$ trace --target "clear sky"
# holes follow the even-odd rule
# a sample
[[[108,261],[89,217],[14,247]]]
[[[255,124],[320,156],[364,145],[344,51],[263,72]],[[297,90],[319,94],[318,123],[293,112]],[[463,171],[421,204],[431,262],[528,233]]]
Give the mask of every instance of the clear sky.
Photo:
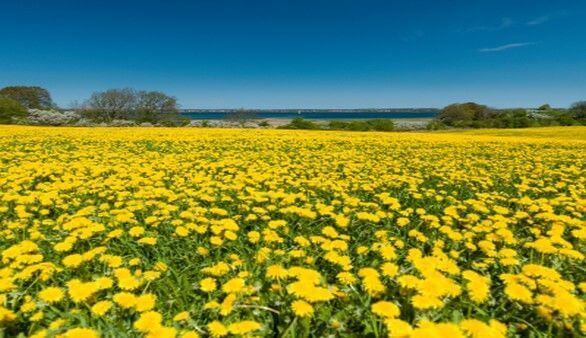
[[[94,91],[122,87],[164,91],[177,97],[184,108],[282,108],[439,107],[450,103],[471,100],[497,107],[535,106],[546,102],[561,107],[586,98],[586,0],[428,0],[379,1],[361,0],[277,0],[265,1],[241,0],[173,1],[93,0],[31,0],[1,1],[0,12],[0,87],[15,84],[43,86],[50,90],[58,105],[67,106],[74,100],[83,101]]]

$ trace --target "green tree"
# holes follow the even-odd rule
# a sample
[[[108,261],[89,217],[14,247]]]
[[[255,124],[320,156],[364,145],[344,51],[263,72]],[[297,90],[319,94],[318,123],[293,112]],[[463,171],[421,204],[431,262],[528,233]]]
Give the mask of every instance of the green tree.
[[[577,120],[582,122],[586,122],[586,101],[580,101],[573,104],[570,109],[570,113],[572,117],[573,118]]]
[[[289,123],[285,125],[280,126],[276,129],[307,129],[311,130],[320,129],[320,126],[312,121],[303,119],[304,118],[295,118]]]
[[[168,120],[171,116],[178,117],[178,110],[177,99],[162,92],[156,91],[140,91],[136,93],[136,104],[134,116],[132,118],[142,122],[151,122],[155,123],[164,120]]]
[[[177,99],[162,92],[158,91],[140,91],[135,95],[137,95],[136,102],[136,109],[139,111],[143,111],[153,113],[178,113]]]
[[[180,116],[178,116],[178,107],[176,98],[157,91],[140,91],[130,88],[125,88],[121,89],[111,89],[101,92],[96,92],[91,95],[90,99],[86,101],[81,112],[84,117],[94,120],[110,122],[115,119],[120,119],[135,120],[141,122],[149,122],[156,123],[171,120],[180,120]]]
[[[491,118],[495,115],[494,111],[484,105],[482,105],[472,102],[465,103],[452,104],[443,108],[438,116],[438,120],[448,125],[456,125],[476,120],[482,120]]]
[[[523,128],[532,126],[536,126],[537,121],[529,115],[525,109],[507,109],[499,111],[497,117],[496,126],[500,127],[509,128]]]
[[[552,109],[550,105],[548,104],[545,104],[541,105],[538,109],[538,110],[543,111],[548,111]]]
[[[14,118],[26,117],[27,113],[26,109],[17,101],[9,98],[0,97],[0,123],[5,124],[9,124],[14,122]]]
[[[111,121],[114,119],[123,119],[128,117],[135,109],[137,105],[137,91],[128,87],[123,89],[110,89],[103,92],[95,92],[91,95],[90,99],[85,102],[82,114],[91,119],[102,121]]]
[[[36,86],[10,86],[0,89],[0,97],[10,98],[18,102],[23,107],[26,109],[51,109],[56,107],[47,89]]]

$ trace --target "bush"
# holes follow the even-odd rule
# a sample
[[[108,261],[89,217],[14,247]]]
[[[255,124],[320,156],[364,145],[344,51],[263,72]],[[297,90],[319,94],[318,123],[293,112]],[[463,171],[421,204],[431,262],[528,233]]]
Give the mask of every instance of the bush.
[[[575,104],[570,111],[570,114],[557,110],[553,109],[547,105],[541,106],[539,112],[533,112],[529,113],[524,109],[491,110],[484,106],[473,103],[459,104],[455,104],[445,107],[436,120],[429,123],[427,128],[433,130],[440,128],[444,125],[461,128],[520,128],[546,126],[561,125],[576,125],[580,116],[581,109],[584,109],[584,116],[586,116],[586,102],[581,105],[580,103]]]
[[[234,123],[235,123],[243,127],[249,122],[253,120],[257,119],[256,111],[243,109],[239,109],[237,110],[226,113],[224,118],[228,121]]]
[[[350,121],[352,122],[348,122],[348,123],[344,129],[344,130],[355,131],[368,131],[369,129],[369,125],[364,121]]]
[[[511,110],[504,110],[500,112],[496,117],[498,121],[502,123],[502,127],[507,128],[522,128],[534,126],[539,126],[539,123],[534,119],[530,117],[524,109],[513,109]]]
[[[156,124],[168,127],[185,126],[189,124],[191,120],[183,116],[178,113],[166,113],[154,112],[150,111],[148,112],[139,112],[134,116],[133,120],[140,124],[143,123],[147,123]]]
[[[300,129],[313,130],[320,129],[319,125],[312,121],[306,120],[302,118],[295,118],[288,124],[281,126],[278,127],[278,129]]]
[[[30,124],[39,125],[47,125],[56,126],[72,124],[76,123],[80,119],[80,115],[73,111],[66,111],[62,112],[54,110],[47,110],[29,109],[28,114],[26,122]]]
[[[347,129],[349,122],[337,120],[333,120],[328,123],[328,128],[334,130],[342,130]]]
[[[5,124],[10,124],[15,122],[15,119],[22,118],[26,117],[27,112],[25,108],[17,101],[9,98],[0,97],[0,123]]]
[[[332,130],[338,130],[361,131],[392,131],[394,128],[394,122],[389,119],[372,119],[374,120],[352,121],[342,121],[336,120],[328,122],[328,128]]]
[[[438,120],[432,120],[426,125],[426,129],[429,130],[443,130],[447,129],[447,126],[445,124]]]
[[[567,114],[559,114],[555,119],[555,120],[559,125],[564,126],[573,126],[582,124],[578,120],[573,118],[571,115]]]
[[[367,120],[366,122],[369,126],[371,129],[369,130],[380,131],[391,131],[393,130],[395,126],[393,121],[389,119],[375,119],[371,120]]]
[[[328,128],[332,130],[339,130],[360,131],[364,131],[368,130],[368,125],[364,122],[366,121],[330,121],[328,125]]]
[[[115,119],[110,121],[101,123],[100,126],[113,127],[129,127],[136,126],[136,124],[134,121],[122,119]]]
[[[269,127],[270,125],[271,124],[267,121],[262,121],[258,123],[258,126],[261,127]]]
[[[178,114],[159,114],[158,119],[153,122],[166,127],[181,127],[189,125],[190,121],[190,119],[182,116]],[[150,122],[148,121],[143,121],[146,122]]]
[[[452,104],[443,108],[437,118],[439,120],[446,125],[461,126],[463,120],[465,125],[468,121],[488,119],[492,117],[496,114],[493,110],[484,105],[482,105],[472,102],[466,102],[468,103],[456,104]]]

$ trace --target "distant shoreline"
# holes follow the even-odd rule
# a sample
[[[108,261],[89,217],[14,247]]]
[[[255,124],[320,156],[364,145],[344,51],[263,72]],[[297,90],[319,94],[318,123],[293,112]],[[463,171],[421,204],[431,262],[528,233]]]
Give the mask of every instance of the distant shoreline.
[[[338,111],[318,111],[314,110],[308,111],[302,111],[253,111],[251,114],[258,119],[291,119],[300,118],[310,120],[322,121],[337,120],[356,120],[379,119],[426,119],[435,118],[439,112],[434,110],[422,111],[352,111],[348,110]],[[180,115],[193,120],[220,120],[229,116],[233,111],[200,111],[196,112],[188,111],[182,111]]]
[[[192,120],[190,126],[202,126],[201,124],[205,121],[208,127],[225,128],[237,128],[268,129],[272,129],[284,126],[292,122],[292,119],[288,118],[264,118],[262,119],[258,119],[246,122],[244,126],[241,126],[234,122],[228,121],[224,119],[196,120]],[[392,119],[395,125],[397,131],[414,130],[424,130],[429,122],[433,120],[432,118],[399,118],[397,119]],[[330,120],[325,120],[314,120],[316,124],[322,127],[327,127]],[[265,122],[268,124],[264,127],[258,126],[260,122]],[[352,119],[356,121],[357,119]]]
[[[409,113],[432,112],[438,113],[442,110],[438,108],[355,108],[349,109],[341,108],[307,109],[292,108],[260,109],[229,108],[211,109],[187,109],[180,109],[180,113],[225,113],[238,111],[243,109],[249,111],[260,113],[339,113],[360,113],[364,112],[379,113]]]

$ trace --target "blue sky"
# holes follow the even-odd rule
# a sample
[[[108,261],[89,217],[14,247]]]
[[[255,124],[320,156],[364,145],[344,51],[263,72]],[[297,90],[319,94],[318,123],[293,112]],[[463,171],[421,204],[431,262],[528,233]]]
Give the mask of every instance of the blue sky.
[[[0,87],[13,84],[38,85],[48,88],[59,105],[68,106],[73,100],[84,101],[93,91],[122,87],[163,91],[176,96],[184,108],[221,108],[238,107],[277,108],[440,107],[450,103],[471,100],[497,107],[535,106],[545,102],[562,107],[586,98],[586,0],[549,0],[385,1],[354,0],[266,1],[243,0],[175,1],[103,1],[24,0],[3,1],[0,12]]]

